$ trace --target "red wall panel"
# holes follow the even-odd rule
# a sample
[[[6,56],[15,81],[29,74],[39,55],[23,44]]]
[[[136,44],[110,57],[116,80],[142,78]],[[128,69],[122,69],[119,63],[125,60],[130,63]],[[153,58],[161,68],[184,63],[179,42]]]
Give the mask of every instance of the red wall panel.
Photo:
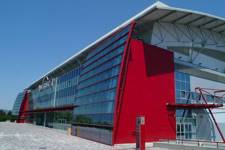
[[[131,40],[130,47],[130,53],[127,71],[126,76],[126,80],[125,85],[123,91],[123,95],[122,100],[118,109],[120,108],[120,112],[116,128],[117,128],[116,133],[114,133],[114,144],[123,143],[130,143],[135,142],[135,135],[134,133],[135,129],[136,115],[144,115],[146,124],[145,128],[146,130],[145,135],[147,141],[157,141],[160,139],[176,139],[176,131],[175,110],[168,110],[166,106],[166,102],[175,103],[175,97],[174,66],[173,53],[162,49],[155,46],[147,45],[142,42],[138,40]]]
[[[20,109],[18,118],[17,123],[25,123],[26,121],[27,114],[24,112],[28,110],[29,106],[29,100],[28,91],[26,91],[20,107]]]

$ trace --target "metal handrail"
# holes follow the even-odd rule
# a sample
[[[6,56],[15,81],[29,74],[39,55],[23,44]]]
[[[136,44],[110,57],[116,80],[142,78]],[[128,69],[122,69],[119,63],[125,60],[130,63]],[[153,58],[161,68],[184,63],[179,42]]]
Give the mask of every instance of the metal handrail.
[[[204,140],[199,140],[183,139],[173,139],[175,140],[167,139],[160,139],[159,142],[165,142],[169,144],[179,144],[186,145],[195,144],[197,145],[193,145],[191,146],[203,147],[210,146],[214,146],[218,149],[222,147],[225,148],[225,143],[223,142],[210,141]]]
[[[198,99],[201,94],[198,92],[186,91],[182,91],[184,92],[184,96],[183,96],[177,99],[181,101],[183,100],[187,102],[194,103],[205,103],[201,98],[200,100]],[[225,97],[221,97],[213,95],[214,94],[207,93],[206,94],[202,94],[206,97],[207,97],[207,101],[208,103],[219,104],[217,103],[221,104],[225,103]]]

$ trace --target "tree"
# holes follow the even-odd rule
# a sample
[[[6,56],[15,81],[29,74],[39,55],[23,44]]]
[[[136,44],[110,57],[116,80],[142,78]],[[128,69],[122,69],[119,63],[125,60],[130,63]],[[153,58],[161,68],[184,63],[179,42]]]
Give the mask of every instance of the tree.
[[[3,110],[0,110],[0,122],[3,122],[9,120],[12,122],[13,122],[18,118],[16,116],[12,115],[12,113],[13,112],[9,111],[7,113]]]

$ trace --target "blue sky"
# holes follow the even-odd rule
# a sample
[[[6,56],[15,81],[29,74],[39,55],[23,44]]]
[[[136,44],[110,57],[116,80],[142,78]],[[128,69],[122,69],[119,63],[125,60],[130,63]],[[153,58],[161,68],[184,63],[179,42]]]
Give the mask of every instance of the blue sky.
[[[5,1],[1,0],[0,3],[0,66],[0,109],[11,109],[17,94],[19,92],[26,87],[32,82],[51,69],[84,47],[115,27],[150,5],[156,0],[149,0],[68,0],[64,1],[60,0],[9,0]],[[225,10],[224,12],[225,0],[162,0],[162,2],[172,6],[196,10],[209,13],[223,17],[225,17]]]

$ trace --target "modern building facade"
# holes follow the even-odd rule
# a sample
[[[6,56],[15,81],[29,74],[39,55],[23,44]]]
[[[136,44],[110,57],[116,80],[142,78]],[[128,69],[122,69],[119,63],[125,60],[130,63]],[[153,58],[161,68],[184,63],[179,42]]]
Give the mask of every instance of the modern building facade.
[[[110,145],[122,143],[131,143],[135,141],[135,127],[136,117],[140,115],[145,116],[146,141],[157,141],[161,139],[196,139],[214,141],[224,141],[225,125],[223,107],[225,91],[219,89],[225,89],[225,19],[207,14],[189,10],[171,7],[160,2],[157,2],[113,30],[85,48],[49,72],[33,83],[17,96],[13,109],[14,114],[18,115],[18,122],[27,122],[52,128],[66,129],[72,126],[72,134],[81,137]]]

